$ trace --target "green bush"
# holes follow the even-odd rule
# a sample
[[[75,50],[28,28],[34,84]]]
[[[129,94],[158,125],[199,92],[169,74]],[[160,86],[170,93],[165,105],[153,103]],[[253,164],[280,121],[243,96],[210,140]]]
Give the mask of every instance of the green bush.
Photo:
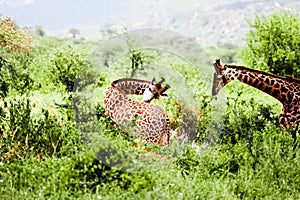
[[[230,96],[228,96],[226,102],[227,106],[226,117],[224,122],[225,126],[222,132],[221,139],[224,140],[230,139],[233,144],[238,140],[242,140],[251,141],[252,134],[256,131],[263,131],[266,125],[271,124],[277,125],[279,128],[278,117],[279,113],[274,110],[274,105],[270,104],[262,103],[258,102],[256,95],[259,95],[254,93],[253,96],[248,97],[247,93],[249,92],[248,88],[244,87],[245,88],[236,92],[232,92]]]
[[[54,75],[53,78],[55,83],[64,85],[65,86],[67,91],[72,92],[74,88],[74,84],[76,80],[77,73],[80,68],[88,68],[88,65],[86,61],[82,59],[80,55],[77,53],[71,48],[64,49],[58,48],[53,51],[53,56],[51,60],[51,62],[53,65],[51,71]]]
[[[27,32],[18,28],[16,24],[9,18],[0,19],[0,90],[0,97],[5,97],[11,93],[11,95],[16,94],[20,94],[27,93],[31,88],[32,90],[33,81],[30,76],[30,71],[28,70],[28,66],[32,61],[33,42],[32,39]]]
[[[285,12],[281,12],[262,18],[256,17],[254,21],[248,23],[251,29],[248,33],[246,38],[247,46],[242,51],[242,58],[246,64],[254,68],[270,72],[279,75],[291,75],[296,77],[300,77],[299,61],[300,53],[300,19],[298,15]]]
[[[31,77],[30,71],[28,67],[33,60],[31,55],[26,54],[17,52],[9,52],[5,51],[5,49],[0,46],[0,53],[1,51],[0,60],[0,90],[1,88],[0,95],[1,97],[5,97],[11,93],[11,95],[15,94],[19,94],[28,93],[30,89],[31,90],[33,85],[33,81]]]
[[[188,151],[176,160],[176,164],[178,168],[187,179],[197,185],[198,190],[196,190],[198,194],[200,193],[201,198],[209,198],[218,199],[225,196],[230,196],[230,199],[249,199],[262,198],[279,199],[296,198],[300,190],[298,185],[300,180],[297,176],[299,170],[297,166],[300,162],[299,153],[293,151],[293,140],[283,135],[280,129],[276,129],[270,124],[265,126],[264,131],[252,131],[252,149],[247,148],[243,140],[239,140],[234,144],[230,143],[226,144],[218,144],[215,148],[203,149],[197,154],[193,149]],[[206,184],[202,186],[210,191],[206,193],[202,191],[204,189],[199,187],[202,181]]]
[[[110,183],[118,181],[122,183],[123,179],[125,183],[126,181],[121,175],[122,173],[109,168],[101,164],[91,153],[86,152],[72,155],[63,159],[52,158],[50,157],[45,157],[42,162],[38,158],[30,157],[22,161],[16,161],[10,164],[3,165],[3,163],[0,164],[1,189],[0,188],[1,197],[5,199],[13,197],[16,199],[24,198],[24,194],[27,199],[47,198],[48,199],[61,199],[73,197],[74,198],[90,192],[95,191],[97,187],[108,182]],[[6,191],[2,189],[6,187]]]
[[[25,96],[21,97],[8,98],[2,101],[0,108],[1,119],[0,128],[1,132],[0,141],[1,148],[0,150],[1,160],[12,161],[14,158],[23,159],[33,156],[41,157],[54,155],[59,156],[70,154],[75,151],[77,151],[78,146],[73,144],[80,144],[80,139],[74,123],[67,118],[56,116],[52,114],[51,115],[47,109],[42,108],[40,113],[35,114],[37,108],[31,103],[29,98]],[[67,113],[65,109],[64,113]]]

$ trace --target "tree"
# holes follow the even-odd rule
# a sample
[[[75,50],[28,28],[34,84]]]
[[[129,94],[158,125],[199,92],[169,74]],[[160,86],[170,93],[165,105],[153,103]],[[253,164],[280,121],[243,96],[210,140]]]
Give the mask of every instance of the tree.
[[[39,36],[44,37],[46,34],[42,27],[40,26],[36,26],[35,29],[35,33]]]
[[[246,64],[255,68],[273,73],[279,75],[291,75],[295,77],[300,77],[300,67],[299,69],[300,61],[300,21],[298,15],[285,12],[280,12],[267,17],[265,16],[260,19],[257,15],[253,22],[248,22],[251,29],[246,36],[247,46],[242,50],[241,55],[242,58]]]
[[[78,36],[80,33],[81,32],[77,29],[72,28],[72,29],[69,30],[69,31],[72,35],[73,38],[75,38],[77,34]]]

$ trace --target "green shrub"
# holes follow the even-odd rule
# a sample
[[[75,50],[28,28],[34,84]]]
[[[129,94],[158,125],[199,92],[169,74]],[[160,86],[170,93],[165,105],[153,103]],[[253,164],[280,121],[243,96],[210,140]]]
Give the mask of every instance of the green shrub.
[[[209,197],[214,199],[226,195],[232,196],[229,199],[251,199],[260,198],[281,199],[296,198],[299,193],[299,183],[300,179],[298,178],[299,168],[297,167],[300,161],[298,152],[293,152],[293,142],[292,138],[284,136],[279,128],[275,129],[270,123],[261,131],[253,131],[252,136],[252,148],[250,149],[246,146],[243,140],[239,140],[234,144],[230,143],[224,144],[218,144],[213,148],[205,149],[204,147],[198,154],[192,149],[187,149],[185,153],[177,159],[176,164],[177,168],[181,171],[185,178],[192,182],[198,186],[195,190],[202,198]],[[208,193],[203,192],[203,188],[200,188],[201,182],[206,183],[203,187],[209,189]],[[212,183],[209,187],[208,183]],[[187,191],[191,188],[186,188]]]
[[[31,103],[29,98],[25,96],[21,97],[16,97],[3,100],[0,107],[1,120],[0,127],[2,133],[0,137],[0,142],[1,148],[0,150],[1,160],[11,161],[15,158],[24,159],[33,156],[41,157],[54,155],[59,156],[70,154],[78,149],[80,147],[75,145],[80,143],[80,139],[75,126],[74,122],[62,117],[51,115],[47,109],[41,109],[41,113],[34,117],[34,110],[38,109]],[[66,113],[67,109],[63,112]]]
[[[0,56],[0,90],[1,88],[0,95],[1,97],[5,97],[11,93],[11,95],[16,94],[22,94],[27,93],[31,89],[33,85],[33,81],[30,76],[30,72],[27,67],[27,65],[31,62],[29,57],[26,56],[28,55],[20,54],[12,54],[9,56],[7,56],[7,61],[6,58]]]
[[[225,126],[222,132],[221,139],[223,140],[230,139],[231,143],[235,143],[239,140],[244,140],[251,143],[253,133],[256,131],[263,131],[266,125],[271,123],[279,126],[278,121],[278,117],[279,113],[274,112],[274,105],[265,103],[259,103],[256,97],[254,96],[247,97],[246,91],[248,92],[246,88],[237,92],[233,92],[230,96],[228,96],[226,101],[227,105],[226,117],[224,121]]]
[[[27,92],[31,89],[33,82],[30,76],[30,71],[28,70],[28,66],[32,60],[32,55],[34,43],[32,39],[26,31],[20,29],[10,18],[4,18],[0,20],[0,90],[0,96],[4,97],[9,94],[7,93],[22,94]]]
[[[254,68],[270,72],[279,75],[291,75],[296,77],[300,77],[299,61],[300,53],[300,19],[298,15],[285,12],[281,12],[262,18],[256,17],[254,21],[248,23],[251,29],[248,33],[246,38],[247,46],[242,51],[242,58],[246,64]]]
[[[88,192],[95,191],[97,185],[115,180],[115,178],[120,177],[121,173],[112,170],[103,165],[91,154],[87,152],[83,153],[76,152],[76,154],[60,159],[53,157],[45,157],[42,161],[34,157],[30,157],[25,160],[21,160],[8,164],[1,163],[0,168],[1,188],[6,188],[6,190],[0,189],[1,197],[4,198],[13,197],[17,199],[24,198],[25,194],[27,199],[45,198],[49,199],[61,199],[73,197],[74,198]]]
[[[82,59],[81,55],[77,53],[71,48],[61,49],[62,48],[58,48],[53,51],[53,56],[51,60],[53,64],[51,71],[54,75],[53,77],[53,81],[58,84],[62,84],[66,89],[67,91],[72,92],[74,88],[73,89],[76,78],[79,68],[88,69],[88,63],[83,59]]]

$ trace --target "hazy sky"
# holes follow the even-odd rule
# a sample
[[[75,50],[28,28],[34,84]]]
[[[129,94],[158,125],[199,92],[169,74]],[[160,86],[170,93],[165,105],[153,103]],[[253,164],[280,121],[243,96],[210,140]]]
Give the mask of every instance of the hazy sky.
[[[189,36],[196,37],[203,43],[216,43],[216,41],[240,43],[242,40],[249,26],[247,20],[252,19],[257,15],[265,15],[284,10],[289,12],[300,13],[300,0],[294,0],[207,0],[104,0],[0,0],[0,15],[9,17],[13,20],[21,27],[32,27],[41,26],[45,30],[47,35],[70,37],[69,29],[76,28],[80,30],[80,36],[87,38],[99,38],[102,30],[110,28],[118,32],[124,31],[124,27],[129,30],[144,28],[155,28],[172,30]]]
[[[93,24],[98,23],[104,20],[108,20],[111,16],[121,15],[123,11],[127,11],[132,5],[133,0],[128,0],[124,1],[120,0],[50,0],[52,1],[44,0],[0,0],[0,13],[4,16],[9,16],[21,26],[28,26],[32,27],[40,25],[47,29],[58,29],[68,27],[73,27],[80,26],[86,24]]]
[[[15,21],[21,26],[32,26],[41,25],[47,29],[77,26],[88,24],[103,23],[103,21],[112,21],[116,19],[123,19],[126,21],[136,21],[141,20],[156,13],[164,15],[171,15],[182,12],[183,13],[198,6],[204,8],[222,1],[224,3],[238,1],[236,0],[188,0],[190,1],[182,0],[104,0],[27,0],[0,0],[0,14],[11,17]]]
[[[110,28],[112,26],[131,28],[149,27],[149,25],[165,27],[167,26],[163,23],[167,21],[170,16],[185,12],[195,7],[195,5],[204,7],[209,4],[202,4],[207,0],[191,0],[187,1],[181,0],[177,1],[171,0],[50,0],[0,0],[0,15],[9,17],[13,20],[21,27],[32,27],[41,26],[46,31],[48,35],[66,36],[66,34],[70,28],[77,28],[81,30],[81,34],[90,37],[95,33],[102,29]],[[237,0],[228,0],[232,2]],[[210,4],[215,1],[209,1]],[[219,2],[221,0],[215,0]]]

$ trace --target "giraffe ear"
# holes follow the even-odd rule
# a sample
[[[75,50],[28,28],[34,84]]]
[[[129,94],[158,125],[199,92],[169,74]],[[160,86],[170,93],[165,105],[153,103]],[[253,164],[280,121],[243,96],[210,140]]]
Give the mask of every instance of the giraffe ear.
[[[221,59],[216,59],[216,62],[214,64],[215,70],[217,71],[221,69],[224,69],[224,66],[221,65],[220,60]]]
[[[169,98],[169,97],[166,92],[170,87],[171,89],[171,86],[167,84],[166,84],[164,88],[162,88],[162,92],[163,91],[160,95],[160,97],[165,98]]]
[[[159,96],[162,98],[169,98],[169,96],[165,93],[163,93]]]

